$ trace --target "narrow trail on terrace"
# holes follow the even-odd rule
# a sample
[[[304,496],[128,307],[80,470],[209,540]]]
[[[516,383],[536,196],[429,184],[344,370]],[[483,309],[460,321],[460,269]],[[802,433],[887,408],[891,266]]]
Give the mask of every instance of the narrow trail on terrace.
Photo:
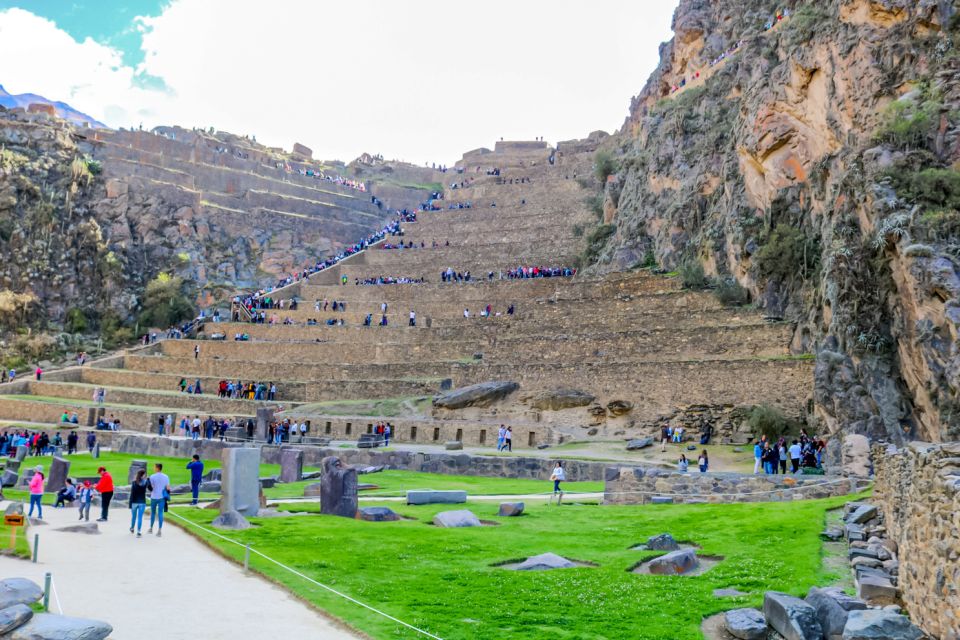
[[[0,577],[26,577],[43,586],[45,572],[51,572],[64,615],[102,619],[115,627],[111,640],[167,640],[171,638],[200,638],[204,640],[232,640],[238,637],[258,638],[283,637],[323,640],[358,640],[363,637],[346,630],[279,588],[224,559],[178,527],[165,523],[161,539],[146,533],[150,514],[146,514],[142,539],[129,533],[130,510],[122,508],[112,509],[109,523],[99,523],[100,535],[55,531],[61,527],[77,524],[78,511],[74,508],[57,509],[44,505],[44,517],[48,524],[29,528],[31,546],[34,532],[40,534],[38,563],[0,556]],[[59,613],[53,597],[50,611]],[[100,513],[95,506],[90,515]]]

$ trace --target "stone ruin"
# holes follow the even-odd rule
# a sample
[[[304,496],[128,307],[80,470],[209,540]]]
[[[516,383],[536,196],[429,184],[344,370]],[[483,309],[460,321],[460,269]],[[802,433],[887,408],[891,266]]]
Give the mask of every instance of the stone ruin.
[[[322,460],[321,499],[321,513],[350,518],[356,518],[358,510],[358,489],[357,472],[355,468],[343,466],[339,458],[335,456],[328,456]]]
[[[212,522],[217,527],[237,529],[250,527],[244,518],[257,516],[260,508],[260,481],[259,476],[260,448],[226,448],[222,455],[222,496],[220,500],[220,515]]]

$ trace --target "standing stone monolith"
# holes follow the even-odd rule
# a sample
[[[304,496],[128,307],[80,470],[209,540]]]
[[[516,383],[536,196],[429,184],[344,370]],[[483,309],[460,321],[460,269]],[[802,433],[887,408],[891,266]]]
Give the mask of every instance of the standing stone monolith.
[[[339,458],[335,456],[329,456],[322,460],[323,475],[321,481],[321,513],[351,518],[355,518],[358,510],[358,486],[356,469],[343,466]]]
[[[303,457],[303,451],[299,449],[293,449],[285,448],[281,450],[280,461],[281,466],[280,477],[280,481],[287,483],[298,482],[302,480]]]
[[[142,470],[146,471],[147,467],[147,464],[146,460],[136,460],[131,461],[128,472],[128,477],[127,482],[132,483],[136,477],[138,471]]]
[[[100,456],[100,446],[99,442],[95,444],[92,455],[93,455],[93,458],[98,459]]]
[[[258,514],[260,489],[259,475],[260,453],[260,448],[228,448],[223,450],[222,457],[222,497],[220,503],[220,514],[231,511],[235,511],[247,517],[253,517]]]
[[[269,436],[269,425],[274,419],[274,409],[270,407],[258,407],[256,410],[256,440],[261,441],[267,441]]]
[[[16,449],[16,453],[15,460],[21,462],[28,456],[29,450],[27,446],[23,445],[19,445]]]
[[[71,462],[60,457],[55,456],[52,460],[45,490],[47,492],[54,492],[58,491],[65,486],[65,481],[69,474]]]

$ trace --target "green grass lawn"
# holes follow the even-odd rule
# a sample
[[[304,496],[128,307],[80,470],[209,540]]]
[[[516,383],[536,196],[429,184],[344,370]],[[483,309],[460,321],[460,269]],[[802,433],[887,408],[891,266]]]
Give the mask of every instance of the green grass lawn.
[[[728,505],[558,506],[532,504],[520,518],[496,518],[497,504],[471,503],[466,505],[482,519],[497,521],[500,526],[464,529],[440,529],[428,524],[436,512],[461,506],[447,505],[411,506],[394,503],[387,505],[413,520],[377,523],[326,516],[252,520],[256,527],[227,535],[319,581],[445,639],[637,639],[676,640],[700,638],[699,626],[704,617],[730,608],[761,605],[763,592],[772,589],[802,595],[810,586],[830,583],[840,576],[824,568],[819,537],[829,508],[841,505],[847,498],[829,500]],[[417,638],[413,632],[321,589],[253,555],[252,568],[374,638]],[[637,562],[655,555],[630,548],[663,531],[701,546],[700,554],[724,556],[723,562],[697,577],[637,575],[629,571]],[[543,572],[512,572],[491,565],[550,551],[598,566]],[[188,526],[188,530],[232,559],[242,562],[243,548]],[[217,515],[210,510],[175,509],[184,518],[206,526]],[[713,589],[735,587],[751,595],[732,599],[713,598]]]
[[[31,550],[28,539],[28,535],[25,527],[11,527],[3,523],[2,519],[0,519],[0,549],[4,549],[4,553],[8,553],[11,546],[11,529],[16,529],[12,555],[28,559],[31,557]]]

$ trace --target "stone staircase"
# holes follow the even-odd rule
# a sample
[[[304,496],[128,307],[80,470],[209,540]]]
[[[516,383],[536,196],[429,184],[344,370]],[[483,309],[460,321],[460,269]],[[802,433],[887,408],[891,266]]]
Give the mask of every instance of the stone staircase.
[[[252,418],[261,405],[310,422],[311,434],[353,440],[382,420],[391,421],[397,441],[429,443],[456,440],[493,446],[499,423],[513,424],[518,448],[581,439],[650,435],[660,416],[702,406],[730,407],[770,404],[800,415],[812,391],[812,361],[789,353],[792,326],[765,321],[753,308],[724,308],[710,292],[684,291],[677,278],[637,271],[598,277],[585,275],[519,280],[500,279],[500,272],[519,265],[572,266],[584,245],[577,227],[591,228],[597,221],[583,202],[589,194],[572,175],[587,175],[593,150],[589,145],[549,165],[547,148],[505,145],[492,152],[464,156],[465,174],[447,173],[447,185],[471,178],[469,186],[446,190],[442,204],[471,201],[473,208],[420,212],[417,223],[404,224],[403,242],[425,243],[422,249],[371,249],[271,294],[276,299],[298,299],[298,309],[267,309],[272,323],[226,322],[206,324],[199,358],[194,358],[194,340],[169,340],[71,370],[0,389],[0,419],[55,422],[64,409],[75,410],[88,421],[95,387],[107,388],[106,410],[120,416],[126,428],[150,432],[161,414]],[[447,389],[494,380],[516,381],[521,388],[501,403],[455,411],[434,409],[422,399]],[[216,386],[220,379],[275,382],[281,392],[273,403],[216,398]],[[579,389],[596,398],[588,405],[545,410],[536,400],[559,389]],[[424,283],[356,287],[354,280],[384,275],[425,279]],[[443,284],[439,274],[448,267],[471,272],[476,281]],[[177,392],[179,379],[200,380],[206,394],[188,395]],[[346,311],[315,311],[315,301],[346,301]],[[377,327],[383,302],[388,303],[388,327]],[[470,171],[477,167],[502,169],[500,177]],[[289,194],[267,193],[263,196],[298,201]],[[408,326],[409,311],[417,311],[417,327]],[[327,326],[327,319],[344,319],[345,326]],[[528,177],[530,182],[503,184],[511,178]],[[490,304],[494,317],[477,317]],[[368,313],[374,326],[361,326]]]

